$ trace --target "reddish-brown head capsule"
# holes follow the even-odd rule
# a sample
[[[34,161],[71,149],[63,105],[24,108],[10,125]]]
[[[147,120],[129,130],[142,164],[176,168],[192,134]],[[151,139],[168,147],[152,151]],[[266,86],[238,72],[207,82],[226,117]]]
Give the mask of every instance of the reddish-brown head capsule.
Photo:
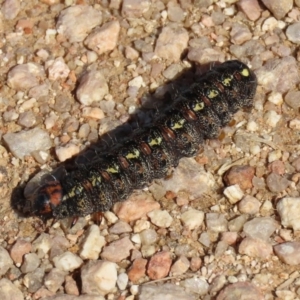
[[[61,203],[63,194],[61,185],[59,181],[53,181],[46,184],[38,190],[37,196],[35,201],[33,205],[33,210],[36,215],[44,215],[48,214],[52,215],[54,209]]]

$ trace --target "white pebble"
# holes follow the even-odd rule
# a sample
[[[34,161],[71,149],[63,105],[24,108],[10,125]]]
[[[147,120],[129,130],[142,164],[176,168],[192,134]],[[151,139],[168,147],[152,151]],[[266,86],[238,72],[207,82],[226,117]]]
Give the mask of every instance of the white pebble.
[[[67,252],[53,258],[54,266],[61,270],[69,272],[69,271],[73,271],[78,268],[83,264],[83,260],[78,256],[74,254],[71,252],[67,251]]]
[[[80,257],[83,259],[94,259],[94,260],[98,259],[100,253],[102,248],[105,244],[106,242],[104,237],[100,235],[100,231],[98,226],[96,225],[91,225],[91,226],[86,233],[86,236],[84,241],[82,244],[82,248],[80,252]]]
[[[201,211],[194,209],[189,209],[189,210],[183,213],[180,217],[182,222],[183,222],[184,226],[188,228],[189,230],[193,230],[200,227],[203,222],[204,218],[204,213]]]
[[[247,130],[251,132],[253,132],[257,131],[259,127],[258,126],[258,125],[255,121],[251,120],[247,123]]]
[[[275,127],[281,118],[281,115],[277,114],[276,111],[271,110],[267,112],[266,112],[264,116],[264,117],[266,124],[272,127]]]
[[[223,192],[224,194],[228,199],[231,204],[234,204],[243,198],[244,194],[242,190],[241,189],[238,184],[236,184],[225,188],[224,192]]]
[[[120,290],[125,290],[126,287],[128,283],[128,275],[126,273],[122,273],[118,276],[117,280],[117,284]]]
[[[281,150],[277,150],[270,152],[268,156],[268,162],[270,163],[276,160],[279,160],[282,156],[282,154]]]
[[[270,102],[276,105],[281,105],[283,102],[282,94],[277,92],[273,92],[269,95],[268,99]]]
[[[159,227],[166,228],[170,226],[173,220],[173,219],[170,215],[166,210],[153,210],[147,214],[153,224]]]
[[[293,119],[289,122],[289,126],[292,130],[293,129],[299,130],[300,128],[300,119],[296,118],[294,119]]]
[[[277,207],[277,211],[281,218],[281,223],[284,227],[293,228],[293,230],[300,230],[300,221],[299,217],[300,213],[300,198],[298,197],[292,198],[294,197],[288,197],[281,199],[277,204],[276,209]]]
[[[70,72],[70,70],[67,64],[65,63],[63,58],[61,57],[59,57],[54,60],[50,60],[46,62],[45,66],[48,71],[48,74],[49,78],[51,81],[55,81],[59,79],[63,79],[67,78]]]
[[[59,161],[63,162],[64,161],[79,153],[80,149],[78,146],[71,143],[63,147],[57,147],[55,150],[57,156],[59,160]]]

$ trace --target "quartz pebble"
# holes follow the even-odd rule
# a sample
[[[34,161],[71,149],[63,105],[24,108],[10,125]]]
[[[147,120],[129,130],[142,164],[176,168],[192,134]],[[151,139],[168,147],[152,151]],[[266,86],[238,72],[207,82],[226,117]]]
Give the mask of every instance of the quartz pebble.
[[[234,184],[236,185],[229,186],[224,189],[224,194],[228,199],[231,204],[234,204],[243,198],[244,194],[242,190],[241,189],[238,184]]]
[[[91,225],[87,231],[86,230],[85,238],[82,244],[82,248],[80,252],[80,257],[85,260],[86,259],[94,259],[94,260],[98,259],[100,253],[102,248],[105,244],[105,239],[100,233],[99,227],[95,225]]]
[[[300,242],[286,242],[284,243],[278,244],[274,246],[274,250],[275,254],[279,257],[280,260],[289,265],[299,265],[300,263]]]
[[[149,245],[154,244],[157,240],[157,234],[155,230],[151,229],[146,229],[141,232],[140,233],[141,244],[145,245]]]
[[[238,208],[241,213],[250,214],[257,214],[261,205],[261,204],[256,198],[249,195],[246,195],[238,204]]]
[[[288,27],[286,31],[287,38],[292,42],[298,44],[300,43],[300,33],[299,35],[300,29],[300,21],[289,26]]]
[[[55,81],[60,79],[64,79],[67,78],[70,72],[70,70],[69,68],[62,57],[60,57],[53,60],[51,60],[47,61],[45,66],[48,71],[48,76],[51,81]]]
[[[300,230],[300,222],[299,218],[300,212],[300,198],[299,198],[286,197],[280,200],[279,200],[276,206],[277,211],[280,216],[281,220],[281,223],[284,227],[291,228],[296,231],[296,230]]]
[[[180,218],[184,225],[185,226],[190,230],[193,230],[200,227],[203,222],[204,218],[204,213],[201,211],[194,209],[189,209],[189,210],[183,213]]]
[[[117,46],[120,29],[120,25],[118,21],[110,21],[112,22],[105,23],[102,27],[98,28],[91,32],[87,38],[86,38],[84,43],[87,47],[88,48],[92,50],[99,55],[112,50]]]
[[[239,246],[238,250],[240,254],[247,255],[251,257],[253,257],[263,259],[267,259],[271,256],[273,252],[272,245],[269,243],[262,240],[249,237],[245,237],[242,241]]]
[[[12,20],[16,18],[20,11],[21,7],[20,1],[18,0],[5,0],[2,4],[1,10],[4,18],[8,20]]]
[[[300,95],[300,91],[296,90],[291,90],[285,95],[284,99],[287,104],[294,109],[298,109],[300,106],[300,101],[299,99]]]
[[[273,218],[269,217],[257,217],[245,223],[243,227],[243,231],[246,235],[247,236],[252,238],[259,239],[266,241],[268,241],[270,237],[275,231],[279,227],[278,224]]]
[[[267,187],[269,188],[271,192],[278,193],[283,191],[290,185],[290,181],[283,177],[275,173],[271,173],[267,176],[266,181]]]
[[[223,214],[213,213],[207,213],[206,216],[206,224],[208,229],[217,232],[222,232],[227,231],[227,223],[228,223],[224,215]]]
[[[54,268],[50,270],[50,271],[46,276],[44,282],[44,283],[48,290],[49,290],[54,293],[58,291],[58,290],[62,285],[64,283],[65,279],[66,272],[56,268]]]
[[[183,274],[189,269],[190,263],[188,259],[184,256],[181,256],[175,261],[170,270],[170,274],[172,274],[172,276],[175,276]]]
[[[257,0],[241,0],[236,4],[238,4],[240,8],[252,22],[256,20],[260,17],[261,11],[261,9]]]
[[[162,31],[160,34],[156,43],[155,51],[156,55],[163,59],[167,59],[171,61],[178,61],[183,50],[187,47],[188,39],[188,34],[185,29],[180,27],[176,28],[165,26],[167,27],[163,27]]]
[[[8,133],[3,136],[3,138],[8,147],[15,157],[22,159],[27,155],[30,155],[32,151],[43,150],[49,150],[52,145],[50,138],[47,132],[37,127],[26,131],[22,131],[15,133]]]
[[[262,0],[263,4],[270,10],[277,19],[281,19],[292,9],[293,5],[293,1],[291,0],[276,1],[268,0]]]
[[[182,158],[179,162],[178,167],[174,171],[171,178],[167,180],[160,180],[163,187],[167,191],[171,191],[177,193],[182,190],[185,190],[188,185],[189,188],[189,193],[195,197],[200,197],[207,192],[214,186],[215,181],[211,174],[204,171],[203,166],[199,165],[193,158]]]
[[[59,160],[60,161],[62,162],[72,157],[73,156],[77,155],[79,153],[80,149],[78,146],[71,143],[65,146],[61,147],[56,147],[55,150],[57,156]]]
[[[9,280],[5,278],[1,278],[3,279],[0,279],[0,295],[1,299],[7,299],[20,300],[24,300],[24,298],[23,294],[18,288],[18,287]]]
[[[9,255],[9,254],[6,249],[0,246],[0,276],[3,276],[13,264],[13,261]]]
[[[221,291],[216,298],[216,300],[223,300],[227,299],[234,300],[242,300],[240,299],[246,300],[250,299],[263,300],[265,299],[264,296],[257,286],[250,282],[236,282],[238,283],[234,283],[227,286],[222,290]]]
[[[56,26],[58,33],[66,37],[71,43],[83,41],[91,30],[102,22],[102,15],[101,11],[95,9],[91,6],[85,5],[75,5],[67,8],[60,12],[57,22]]]
[[[247,220],[247,215],[244,214],[239,216],[235,218],[234,218],[228,222],[228,227],[231,232],[240,232],[242,229],[244,225]]]
[[[104,247],[102,252],[101,254],[101,258],[110,261],[115,262],[119,262],[126,258],[130,255],[130,250],[134,249],[134,247],[132,243],[129,238],[130,237],[125,237],[111,243],[107,246]]]
[[[127,201],[123,202],[116,203],[114,207],[114,211],[120,219],[124,220],[124,221],[128,222],[140,219],[144,216],[146,216],[150,211],[161,208],[160,207],[158,202],[154,201],[152,197],[146,194],[143,194],[139,195],[133,195],[129,197]]]
[[[10,251],[10,254],[11,258],[15,263],[20,264],[21,264],[23,260],[23,256],[31,251],[32,247],[31,243],[19,238],[16,242],[12,247]]]
[[[128,275],[126,273],[122,273],[118,276],[117,283],[117,284],[120,290],[125,290],[126,287],[128,282]]]
[[[23,273],[27,273],[32,272],[38,267],[40,263],[40,259],[38,258],[37,254],[33,253],[27,253],[29,254],[25,254],[23,259],[24,259],[23,263],[21,267],[22,274]]]
[[[150,0],[141,0],[143,1],[137,0],[124,0],[122,4],[122,15],[131,18],[137,18],[141,17],[143,13],[147,12],[150,6],[151,2]]]
[[[38,85],[41,78],[45,76],[43,67],[35,63],[30,62],[30,63],[25,64],[21,64],[14,67],[9,71],[8,76],[7,82],[10,87],[16,90],[22,91],[27,90],[34,87]]]
[[[117,281],[117,266],[115,263],[108,261],[103,261],[90,261],[82,267],[81,271],[82,289],[82,293],[86,294],[103,295],[103,296],[111,292],[115,288]]]
[[[80,257],[76,255],[71,252],[67,251],[60,255],[53,258],[54,266],[62,271],[67,271],[65,272],[72,271],[78,268],[83,264],[83,260]]]
[[[147,214],[153,224],[157,226],[162,228],[166,228],[170,227],[171,223],[172,223],[173,219],[170,215],[166,210],[153,210]]]
[[[172,261],[171,257],[171,253],[167,251],[161,251],[163,252],[159,252],[152,256],[148,264],[147,273],[149,277],[153,280],[155,280],[163,278],[167,276],[169,272],[171,265]]]
[[[197,295],[191,292],[187,292],[185,288],[174,284],[168,283],[164,284],[160,284],[162,285],[153,284],[143,285],[140,286],[140,290],[139,299],[142,300],[160,300],[171,299],[190,300],[194,300],[198,299]]]
[[[182,287],[183,285],[187,291],[195,293],[199,296],[203,296],[207,294],[208,292],[209,287],[208,283],[204,280],[200,278],[196,277],[191,277],[193,278],[188,278],[182,281],[181,283]]]
[[[104,77],[101,72],[97,71],[90,71],[85,74],[80,80],[79,85],[76,91],[76,95],[81,104],[87,105],[87,106],[92,104],[93,102],[97,102],[101,101],[108,92],[108,86]]]

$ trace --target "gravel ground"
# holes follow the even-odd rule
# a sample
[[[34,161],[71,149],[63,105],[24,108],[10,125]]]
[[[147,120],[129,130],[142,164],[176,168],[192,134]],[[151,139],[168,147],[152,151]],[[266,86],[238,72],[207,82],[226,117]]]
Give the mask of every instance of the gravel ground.
[[[83,299],[87,300],[110,299],[206,299],[300,299],[300,149],[299,145],[300,119],[299,65],[300,59],[300,1],[212,0],[156,0],[67,1],[51,0],[31,1],[7,0],[1,3],[0,98],[0,133],[2,142],[0,148],[0,298],[5,299]],[[64,161],[76,155],[75,164],[85,163],[123,141],[124,137],[153,121],[156,115],[192,77],[207,70],[212,63],[225,61],[238,58],[253,69],[258,79],[258,86],[252,111],[238,112],[229,126],[224,128],[219,139],[207,141],[196,158],[183,158],[168,179],[155,181],[145,190],[136,191],[127,201],[116,204],[111,211],[105,212],[100,226],[91,218],[80,218],[73,227],[68,219],[44,224],[38,217],[25,217],[20,211],[25,210],[22,193],[29,199],[50,169],[58,177]]]

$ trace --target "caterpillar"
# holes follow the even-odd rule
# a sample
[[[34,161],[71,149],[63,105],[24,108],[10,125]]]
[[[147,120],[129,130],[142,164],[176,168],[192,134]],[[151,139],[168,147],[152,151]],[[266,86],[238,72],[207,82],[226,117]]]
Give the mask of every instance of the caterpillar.
[[[202,75],[185,90],[178,95],[173,104],[167,110],[163,117],[157,119],[152,126],[137,134],[130,140],[126,141],[122,146],[103,156],[94,162],[68,172],[66,176],[61,180],[54,179],[39,188],[32,202],[32,213],[41,216],[49,216],[59,219],[67,217],[76,217],[83,216],[96,212],[101,212],[109,210],[115,202],[126,200],[133,190],[142,188],[153,179],[165,177],[170,167],[177,167],[180,158],[195,155],[204,140],[218,137],[221,127],[227,125],[233,116],[239,109],[252,106],[257,84],[256,76],[245,64],[237,60],[231,60],[214,67],[206,73]]]

